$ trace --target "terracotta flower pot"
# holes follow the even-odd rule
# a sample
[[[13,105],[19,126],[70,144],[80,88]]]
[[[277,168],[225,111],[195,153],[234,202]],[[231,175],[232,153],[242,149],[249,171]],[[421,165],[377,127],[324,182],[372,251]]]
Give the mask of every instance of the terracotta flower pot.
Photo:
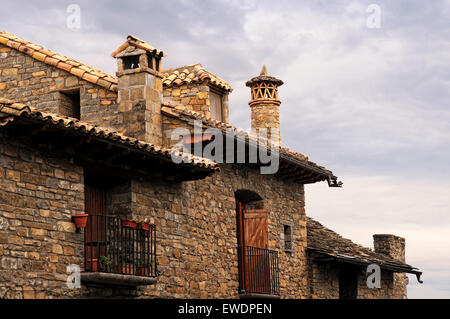
[[[89,214],[79,214],[77,215],[73,215],[72,218],[75,224],[78,229],[82,229],[86,227],[87,222]]]
[[[123,219],[122,221],[122,225],[123,227],[136,229],[138,225],[138,223],[136,221],[127,219]]]

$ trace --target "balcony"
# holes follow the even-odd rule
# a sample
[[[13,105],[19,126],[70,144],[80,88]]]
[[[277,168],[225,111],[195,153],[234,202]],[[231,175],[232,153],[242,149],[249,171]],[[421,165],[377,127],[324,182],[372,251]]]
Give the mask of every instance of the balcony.
[[[244,246],[246,247],[239,247],[240,261],[240,287],[241,297],[250,297],[252,296],[259,297],[269,296],[276,297],[280,295],[279,286],[278,252],[256,247]]]
[[[155,225],[146,224],[111,216],[103,215],[89,215],[85,231],[84,242],[85,250],[84,267],[85,271],[81,277],[82,281],[88,283],[125,286],[132,286],[147,285],[155,283],[157,274],[156,255],[156,230]]]

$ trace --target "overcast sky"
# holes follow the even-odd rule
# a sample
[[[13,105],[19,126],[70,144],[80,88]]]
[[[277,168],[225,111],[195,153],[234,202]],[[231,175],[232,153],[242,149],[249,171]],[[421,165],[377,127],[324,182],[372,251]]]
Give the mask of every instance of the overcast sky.
[[[280,89],[282,141],[285,146],[308,155],[311,160],[332,170],[345,183],[342,189],[329,188],[323,183],[306,187],[307,214],[346,237],[371,248],[373,233],[393,233],[406,238],[407,262],[424,270],[423,285],[418,284],[414,276],[410,276],[409,298],[450,298],[450,168],[450,0],[292,1],[185,0],[173,1],[15,1],[3,2],[0,14],[0,28],[65,55],[112,73],[116,71],[115,60],[109,55],[131,34],[143,39],[166,53],[163,68],[200,62],[206,68],[228,81],[234,89],[230,97],[231,123],[246,130],[250,125],[249,90],[243,83],[259,73],[263,64],[267,64],[268,72],[286,82]],[[70,3],[77,4],[81,11],[81,28],[74,27],[67,10]],[[380,11],[379,29],[375,15],[378,7]]]

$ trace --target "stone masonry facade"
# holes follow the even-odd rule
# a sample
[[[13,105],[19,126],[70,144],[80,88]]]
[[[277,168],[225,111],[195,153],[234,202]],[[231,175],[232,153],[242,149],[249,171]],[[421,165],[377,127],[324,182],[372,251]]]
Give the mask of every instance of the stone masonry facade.
[[[76,230],[70,216],[85,212],[85,199],[86,167],[75,162],[71,154],[38,148],[29,138],[10,136],[0,130],[0,298],[67,298],[90,297],[175,298],[239,298],[238,235],[236,219],[237,191],[251,191],[263,199],[258,204],[268,211],[268,248],[278,252],[280,292],[280,298],[339,298],[339,278],[337,269],[333,264],[314,262],[308,250],[304,184],[268,175],[261,175],[257,169],[241,164],[220,164],[220,171],[200,180],[179,182],[151,176],[120,178],[115,182],[115,171],[110,172],[112,181],[106,182],[108,214],[125,216],[155,224],[157,229],[157,262],[159,274],[155,284],[132,289],[96,286],[83,284],[81,289],[69,289],[66,285],[68,264],[78,264],[84,270],[84,233]],[[0,97],[30,105],[55,114],[73,116],[73,95],[79,95],[79,119],[161,146],[172,146],[169,136],[172,129],[181,126],[192,129],[187,123],[162,114],[160,110],[164,97],[209,117],[209,95],[211,84],[206,80],[189,84],[163,85],[164,79],[160,72],[132,71],[118,73],[118,85],[109,89],[44,62],[0,43]],[[382,289],[374,291],[365,287],[365,274],[358,271],[358,298],[406,298],[406,275],[382,271]],[[374,249],[404,262],[404,244],[397,247],[390,237],[381,237]],[[268,123],[255,123],[265,119],[279,125],[279,102],[270,107],[252,114],[252,125],[262,127]],[[284,226],[290,226],[292,230],[292,252],[284,249]],[[229,123],[228,92],[223,92],[224,123]]]

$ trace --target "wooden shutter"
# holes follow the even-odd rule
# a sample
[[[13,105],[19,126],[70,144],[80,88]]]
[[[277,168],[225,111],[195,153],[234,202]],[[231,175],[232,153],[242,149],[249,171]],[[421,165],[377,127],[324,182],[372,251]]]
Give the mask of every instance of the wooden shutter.
[[[106,254],[106,246],[104,245],[106,236],[106,217],[107,213],[106,192],[104,188],[91,185],[85,185],[85,212],[91,216],[89,216],[87,226],[85,230],[85,239],[86,247],[85,252],[86,256],[86,268],[92,271],[96,271],[94,264],[100,256]]]
[[[268,231],[267,210],[244,210],[244,245],[248,247],[248,246],[267,249],[268,247]]]
[[[210,114],[212,119],[215,119],[219,121],[223,121],[222,110],[222,96],[216,93],[212,92],[210,92]]]

